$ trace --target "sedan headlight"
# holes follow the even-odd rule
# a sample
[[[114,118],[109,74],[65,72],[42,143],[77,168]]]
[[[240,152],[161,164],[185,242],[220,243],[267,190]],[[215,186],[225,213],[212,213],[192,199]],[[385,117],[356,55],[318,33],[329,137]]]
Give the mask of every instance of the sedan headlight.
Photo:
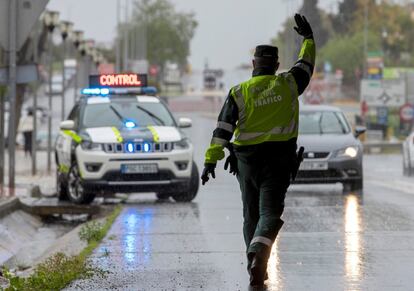
[[[337,154],[337,157],[343,157],[354,158],[358,155],[358,151],[359,151],[358,147],[354,146],[351,146],[344,149],[339,150]]]
[[[185,138],[177,142],[175,142],[173,143],[174,149],[185,149],[189,148],[189,142],[187,138]]]
[[[94,151],[99,151],[103,149],[103,148],[102,144],[98,143],[94,143],[90,141],[84,141],[81,143],[81,147],[83,150]]]

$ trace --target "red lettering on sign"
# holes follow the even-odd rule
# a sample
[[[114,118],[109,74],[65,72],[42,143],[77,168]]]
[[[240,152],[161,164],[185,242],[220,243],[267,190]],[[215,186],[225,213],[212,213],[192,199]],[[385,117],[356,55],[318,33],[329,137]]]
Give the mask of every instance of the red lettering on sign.
[[[107,75],[102,75],[99,77],[99,81],[101,86],[115,87],[120,86],[138,86],[136,87],[142,86],[142,83],[137,74],[109,74]]]

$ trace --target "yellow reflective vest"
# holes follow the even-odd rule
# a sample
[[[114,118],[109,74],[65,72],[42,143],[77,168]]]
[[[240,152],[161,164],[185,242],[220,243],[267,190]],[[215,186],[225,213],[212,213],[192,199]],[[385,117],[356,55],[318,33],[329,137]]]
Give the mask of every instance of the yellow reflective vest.
[[[233,98],[238,107],[238,119],[237,124],[233,125],[228,123],[224,120],[219,120],[217,128],[233,134],[234,138],[233,143],[237,146],[245,146],[259,144],[265,142],[269,142],[288,141],[298,136],[299,103],[298,102],[298,85],[293,75],[291,71],[277,75],[261,75],[252,77],[251,79],[236,86],[231,89],[229,97]],[[310,80],[315,62],[315,44],[313,39],[305,39],[302,45],[298,60],[294,67],[301,69],[302,73],[308,76]],[[230,139],[214,135],[205,156],[205,163],[215,163],[225,157],[223,149],[230,141]]]

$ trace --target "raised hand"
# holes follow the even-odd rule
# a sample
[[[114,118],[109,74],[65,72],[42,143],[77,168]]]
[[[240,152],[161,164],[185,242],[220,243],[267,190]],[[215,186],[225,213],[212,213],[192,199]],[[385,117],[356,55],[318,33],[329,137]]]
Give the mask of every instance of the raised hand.
[[[295,14],[294,18],[297,26],[295,27],[294,28],[298,34],[304,37],[305,38],[309,38],[313,37],[313,32],[311,27],[305,16],[299,14]]]

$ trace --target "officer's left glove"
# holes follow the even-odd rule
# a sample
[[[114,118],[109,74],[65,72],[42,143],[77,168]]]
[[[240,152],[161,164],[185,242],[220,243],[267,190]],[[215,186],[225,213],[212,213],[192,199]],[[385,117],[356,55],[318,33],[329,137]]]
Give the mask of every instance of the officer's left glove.
[[[295,14],[294,18],[297,26],[295,27],[294,28],[298,34],[304,37],[305,38],[312,38],[313,36],[313,32],[311,27],[305,16],[299,14]]]
[[[229,150],[230,154],[227,158],[225,162],[224,169],[226,170],[229,168],[229,172],[234,175],[237,175],[238,173],[238,163],[237,158],[232,147],[230,147]],[[230,166],[230,168],[228,167]]]
[[[215,170],[216,164],[205,163],[205,167],[204,168],[201,176],[202,184],[203,186],[208,180],[209,182],[209,175],[211,175],[214,180],[215,178]]]

